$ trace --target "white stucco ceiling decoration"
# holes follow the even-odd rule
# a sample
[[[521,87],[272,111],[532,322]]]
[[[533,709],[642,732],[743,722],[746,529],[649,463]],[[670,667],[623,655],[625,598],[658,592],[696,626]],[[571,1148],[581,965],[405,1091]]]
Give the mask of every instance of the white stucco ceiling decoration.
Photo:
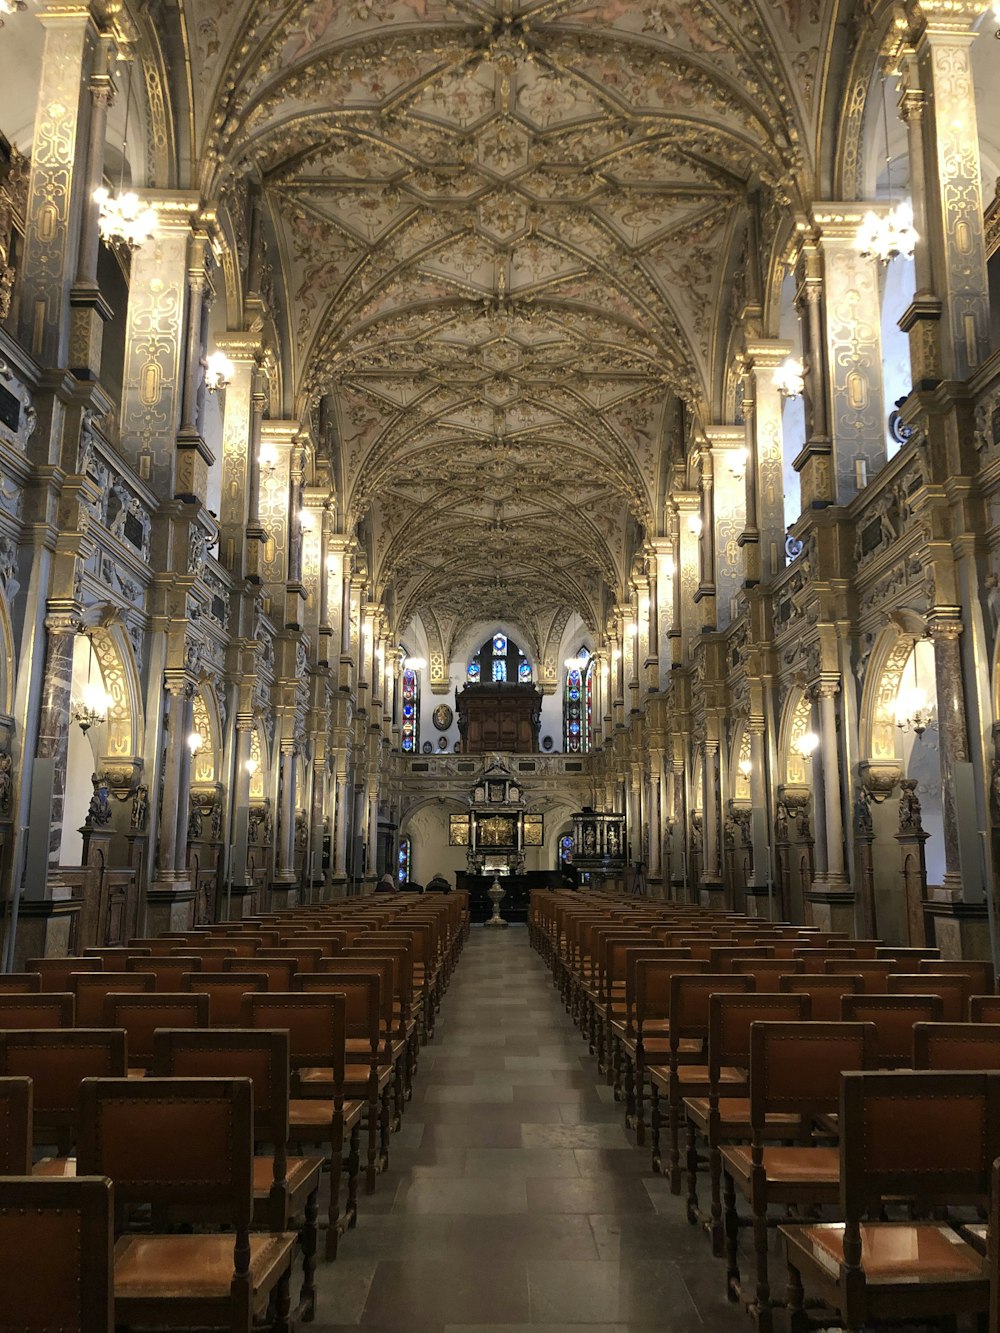
[[[196,0],[195,55],[215,102],[210,134],[216,159],[262,178],[279,248],[297,386],[303,404],[329,393],[336,423],[345,512],[379,534],[374,577],[404,620],[428,606],[445,622],[531,604],[535,615],[569,604],[593,625],[627,577],[629,518],[650,532],[660,519],[659,468],[665,422],[676,394],[707,418],[718,411],[719,379],[736,289],[744,277],[748,198],[754,196],[756,246],[767,255],[783,208],[796,196],[813,136],[815,77],[828,36],[827,0],[553,0],[533,5],[427,0],[333,0],[253,6]]]

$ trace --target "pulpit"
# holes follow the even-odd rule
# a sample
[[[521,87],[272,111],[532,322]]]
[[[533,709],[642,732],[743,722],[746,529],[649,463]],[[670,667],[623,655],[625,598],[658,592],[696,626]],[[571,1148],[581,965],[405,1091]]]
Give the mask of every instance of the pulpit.
[[[539,749],[539,735],[542,701],[541,691],[532,684],[496,683],[469,684],[456,693],[456,709],[463,753],[475,754],[496,751],[511,753],[537,753]]]

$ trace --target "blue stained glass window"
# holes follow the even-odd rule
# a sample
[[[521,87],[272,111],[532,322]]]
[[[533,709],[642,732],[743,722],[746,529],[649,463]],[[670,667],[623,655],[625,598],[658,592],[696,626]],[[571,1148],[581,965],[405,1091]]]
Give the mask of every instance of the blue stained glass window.
[[[401,747],[404,752],[411,753],[417,752],[419,739],[419,719],[418,712],[419,690],[419,680],[416,672],[410,668],[405,668],[401,677],[402,706]]]
[[[567,864],[571,864],[573,859],[574,841],[572,833],[562,836],[559,843],[560,853],[560,859]]]
[[[474,661],[469,665],[467,673],[467,678],[470,683],[479,683],[481,676],[479,663]]]
[[[507,653],[507,639],[505,635],[497,633],[493,639],[493,651],[495,656],[505,656]]]
[[[518,668],[518,679],[523,683],[530,683],[532,678],[532,672],[530,664],[527,660],[520,660]]]
[[[567,752],[576,753],[588,751],[590,747],[592,718],[592,699],[593,681],[592,660],[587,648],[581,648],[575,657],[580,665],[567,667],[564,695],[564,748]]]
[[[505,682],[507,678],[506,669],[506,661],[502,659],[498,659],[493,662],[492,671],[492,680],[495,682]]]
[[[397,879],[400,884],[407,882],[410,878],[411,850],[410,838],[400,839],[397,862]]]

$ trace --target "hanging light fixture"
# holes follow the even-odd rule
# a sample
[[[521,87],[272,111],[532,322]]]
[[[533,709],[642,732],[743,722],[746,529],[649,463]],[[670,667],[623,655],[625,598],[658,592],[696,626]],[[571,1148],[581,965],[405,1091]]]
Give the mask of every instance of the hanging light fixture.
[[[784,399],[795,399],[803,394],[805,382],[805,369],[802,361],[790,356],[780,366],[775,369],[773,379],[774,385],[780,395]]]
[[[919,236],[914,227],[912,203],[905,199],[894,207],[892,201],[891,161],[886,94],[886,80],[883,75],[882,92],[882,105],[889,208],[883,217],[872,211],[866,212],[855,238],[855,247],[862,256],[876,259],[884,265],[897,257],[912,258]]]
[[[73,711],[73,719],[85,735],[94,726],[102,725],[106,720],[110,704],[110,699],[102,683],[91,679],[93,662],[93,639],[88,635],[89,650],[87,680],[81,691],[80,697]]]
[[[108,245],[119,244],[131,251],[138,248],[155,233],[158,219],[155,208],[139,199],[136,192],[124,190],[124,176],[128,145],[128,129],[132,90],[132,76],[133,62],[129,60],[126,93],[126,101],[120,176],[118,191],[114,196],[104,185],[95,191],[93,197],[100,207],[98,225],[101,237]]]
[[[911,656],[913,664],[913,680],[911,684],[901,683],[897,696],[895,710],[897,728],[905,733],[909,731],[919,738],[936,720],[936,704],[919,684],[917,654],[916,649]]]
[[[204,745],[204,740],[200,732],[196,731],[192,731],[186,738],[186,742],[192,756],[197,755],[202,749]]]
[[[744,779],[748,782],[753,770],[752,762],[748,757],[744,756],[739,760],[738,769]]]
[[[26,0],[0,0],[0,27],[4,27],[3,16],[24,12],[27,8]]]
[[[812,731],[807,731],[794,742],[793,747],[802,759],[808,759],[815,751],[819,747],[820,741],[818,735]]]
[[[216,350],[205,359],[205,387],[209,393],[217,393],[226,388],[232,381],[235,371],[234,365],[228,356],[220,350]]]

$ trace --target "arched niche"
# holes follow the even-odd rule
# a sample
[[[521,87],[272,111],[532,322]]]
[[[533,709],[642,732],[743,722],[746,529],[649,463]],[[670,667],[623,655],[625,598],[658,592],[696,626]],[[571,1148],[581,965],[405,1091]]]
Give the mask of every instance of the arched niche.
[[[110,619],[96,625],[76,638],[85,642],[88,637],[93,646],[93,657],[99,669],[100,681],[107,693],[109,704],[103,736],[103,753],[110,761],[140,756],[144,726],[141,685],[138,668],[130,637],[120,620]],[[74,663],[77,650],[74,646]]]
[[[269,789],[270,761],[270,753],[265,732],[261,720],[257,719],[250,732],[249,758],[251,767],[250,771],[249,794],[251,802],[263,802]]]
[[[4,588],[0,582],[0,713],[8,717],[12,716],[14,703],[15,649],[9,609]]]
[[[191,771],[191,785],[198,788],[215,787],[221,781],[222,761],[222,729],[220,712],[214,687],[210,681],[203,679],[199,684],[192,700],[193,730],[201,739],[201,746],[193,753]]]
[[[812,706],[803,689],[796,686],[789,693],[784,705],[779,733],[779,765],[780,785],[813,787],[813,757],[803,753],[801,746],[802,739],[812,731]]]
[[[741,802],[751,802],[753,794],[751,784],[754,774],[750,771],[744,772],[741,765],[745,768],[751,761],[750,733],[745,720],[740,720],[734,729],[728,767],[729,799]]]

